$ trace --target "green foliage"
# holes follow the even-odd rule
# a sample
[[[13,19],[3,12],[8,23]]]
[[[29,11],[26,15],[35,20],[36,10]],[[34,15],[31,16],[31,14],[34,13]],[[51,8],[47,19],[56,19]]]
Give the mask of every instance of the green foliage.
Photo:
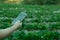
[[[50,5],[48,4],[58,4],[59,3],[60,5],[59,0],[24,0],[24,3],[27,4],[38,4],[42,5],[46,4]]]
[[[42,31],[37,30],[37,31],[27,31],[28,30],[18,31],[11,36],[11,37],[8,38],[8,40],[59,40],[59,37],[60,36],[59,33],[56,33],[56,32],[51,32],[52,31],[42,30]],[[14,36],[12,37],[12,36]],[[59,36],[58,35],[59,35]]]
[[[55,5],[54,6],[47,6],[47,5],[44,5],[44,6],[39,6],[39,5],[20,5],[19,3],[17,6],[16,4],[0,4],[0,29],[4,29],[4,28],[10,27],[13,20],[14,20],[14,18],[16,18],[17,16],[22,10],[26,10],[27,13],[28,15],[27,18],[23,20],[23,23],[21,28],[19,28],[19,31],[18,30],[15,32],[10,36],[9,37],[3,40],[60,40],[60,34],[58,32],[55,32],[60,29],[60,12],[56,12],[56,11],[60,11],[60,6],[55,6]],[[20,5],[20,6],[19,5]],[[55,31],[56,30],[56,31]]]

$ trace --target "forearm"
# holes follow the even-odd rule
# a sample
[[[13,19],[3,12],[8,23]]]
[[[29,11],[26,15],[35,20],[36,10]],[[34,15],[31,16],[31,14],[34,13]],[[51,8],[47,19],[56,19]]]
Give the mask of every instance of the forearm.
[[[16,29],[12,27],[10,28],[0,30],[0,39],[5,37],[11,34],[11,33]]]
[[[14,32],[17,28],[16,26],[12,26],[12,27],[0,30],[0,39],[5,37],[9,35]]]
[[[20,23],[18,22],[16,23],[11,27],[5,29],[1,29],[0,32],[0,39],[1,39],[9,35],[13,32],[19,27]]]

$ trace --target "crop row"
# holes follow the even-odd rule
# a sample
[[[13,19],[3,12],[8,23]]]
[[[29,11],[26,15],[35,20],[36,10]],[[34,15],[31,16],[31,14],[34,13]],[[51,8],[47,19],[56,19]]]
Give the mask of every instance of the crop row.
[[[28,20],[33,22],[37,21],[38,22],[55,22],[59,21],[60,23],[60,14],[56,15],[45,15],[33,14],[35,15],[31,14],[33,15],[29,14],[28,14],[26,22]],[[2,14],[1,16],[0,14],[0,19],[8,19],[12,20],[18,16],[16,13],[16,15],[10,14]],[[11,18],[13,19],[10,19]]]
[[[29,21],[24,20],[22,26],[21,30],[22,29],[33,30],[38,30],[51,29],[60,29],[60,22],[36,22],[34,21],[33,23],[33,20]],[[3,20],[4,19],[0,20],[0,28],[6,28],[11,26],[12,24],[11,25],[12,21],[13,20],[8,19],[8,20],[5,19]]]
[[[40,31],[40,30],[35,31],[37,30],[33,31],[21,30],[23,31],[17,31],[11,35],[11,36],[6,39],[11,40],[59,40],[60,36],[57,35],[60,35],[59,33],[51,31],[44,30]]]

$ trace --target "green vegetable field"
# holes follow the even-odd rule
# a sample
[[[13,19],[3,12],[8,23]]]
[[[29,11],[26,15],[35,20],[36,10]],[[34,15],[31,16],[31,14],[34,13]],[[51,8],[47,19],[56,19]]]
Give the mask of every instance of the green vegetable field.
[[[26,18],[26,19],[23,20],[23,22],[22,27],[18,29],[18,30],[13,33],[8,37],[5,39],[3,40],[60,40],[60,30],[59,32],[60,28],[60,6],[56,5],[26,5],[22,4],[24,5],[20,4],[15,5],[17,4],[1,4],[0,2],[0,29],[4,29],[12,26],[11,25],[11,24],[13,20],[17,17],[20,12],[25,10],[28,15]]]

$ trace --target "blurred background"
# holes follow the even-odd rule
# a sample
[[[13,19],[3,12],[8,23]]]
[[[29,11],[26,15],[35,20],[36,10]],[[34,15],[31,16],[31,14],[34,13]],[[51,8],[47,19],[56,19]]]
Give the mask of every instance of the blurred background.
[[[13,33],[8,37],[2,40],[60,40],[60,0],[0,0],[0,29],[4,29],[10,27],[13,20],[18,16],[21,11],[27,11],[25,12],[29,15],[21,22],[23,22],[22,27],[18,29],[18,30]]]
[[[47,5],[56,4],[60,4],[60,0],[0,0],[0,3],[3,3],[1,2],[6,3],[13,3],[17,4],[22,3],[27,4],[31,4],[34,5],[32,4],[43,5]]]

